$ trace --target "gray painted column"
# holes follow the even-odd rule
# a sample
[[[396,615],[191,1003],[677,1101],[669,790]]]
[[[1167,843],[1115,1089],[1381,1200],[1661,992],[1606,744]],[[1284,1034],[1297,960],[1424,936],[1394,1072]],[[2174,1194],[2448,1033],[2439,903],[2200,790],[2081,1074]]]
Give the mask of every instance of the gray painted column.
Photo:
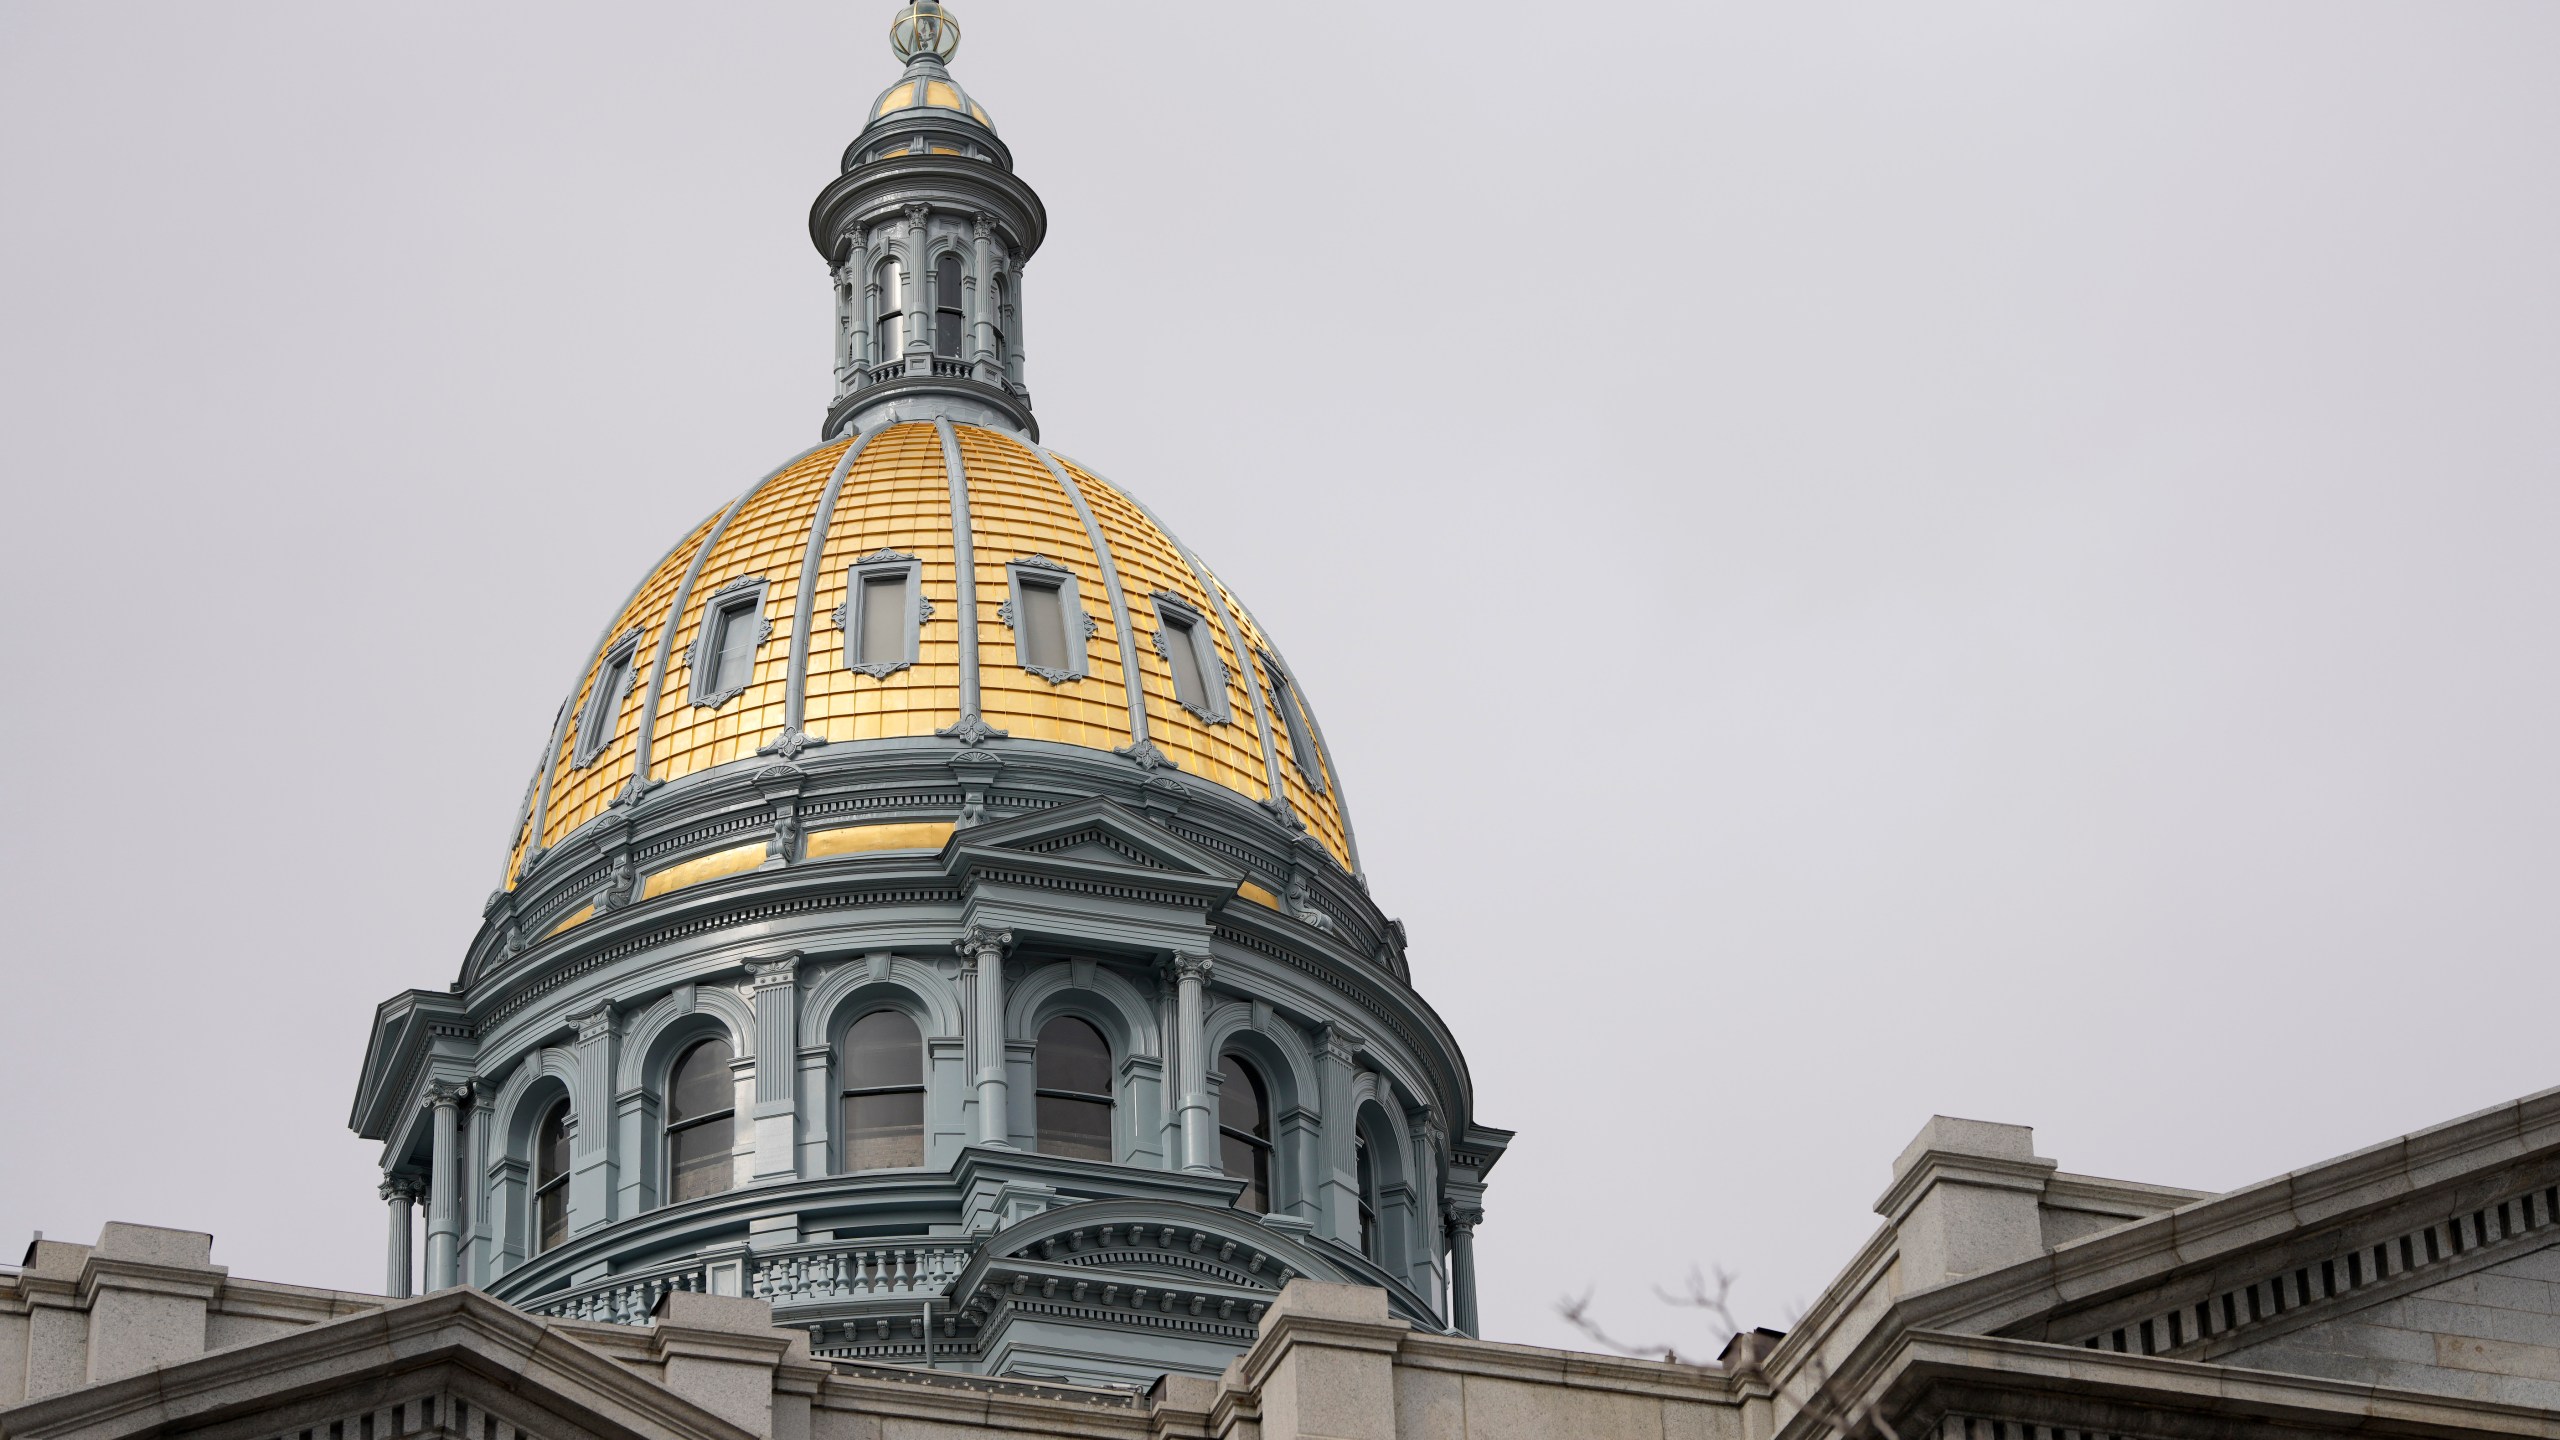
[[[439,1082],[427,1086],[427,1099],[433,1110],[430,1171],[428,1196],[427,1291],[432,1292],[452,1287],[457,1283],[458,1225],[454,1202],[457,1187],[460,1107],[466,1086]]]
[[[1357,1248],[1359,1229],[1359,1199],[1355,1148],[1356,1122],[1351,1095],[1361,1037],[1336,1025],[1325,1029],[1319,1058],[1322,1120],[1321,1162],[1315,1179],[1320,1198],[1317,1220],[1320,1234]]]
[[[825,742],[805,733],[805,692],[815,596],[820,583],[824,549],[845,480],[867,446],[868,436],[857,434],[847,447],[821,495],[805,549],[793,615],[785,696],[786,711],[782,738],[759,753],[776,753],[787,761],[795,759],[804,747]]]
[[[613,1086],[617,1024],[611,1005],[601,1004],[569,1018],[577,1027],[578,1072],[571,1102],[573,1122],[568,1224],[572,1235],[612,1220],[618,1151],[613,1114]]]
[[[860,263],[859,250],[849,251],[846,260],[833,267],[832,277],[836,303],[835,371],[838,399],[853,390],[858,369],[856,307],[860,290],[857,269]]]
[[[392,1299],[404,1299],[412,1296],[413,1266],[411,1249],[415,1204],[422,1189],[414,1176],[401,1175],[385,1178],[378,1193],[388,1203],[389,1215],[385,1294]]]
[[[1003,957],[1014,941],[1011,932],[972,923],[954,945],[963,958],[964,979],[970,984],[971,1002],[966,1022],[970,1064],[978,1111],[978,1143],[1009,1148],[1007,1061],[1004,1032]]]
[[[973,302],[970,307],[972,372],[975,378],[985,383],[997,383],[998,378],[994,373],[992,307],[993,303],[990,236],[991,222],[984,213],[973,216],[972,229],[973,238],[972,271]]]
[[[1446,1208],[1452,1261],[1452,1323],[1463,1335],[1476,1336],[1479,1330],[1473,1239],[1474,1228],[1485,1217],[1480,1204],[1453,1200]]]
[[[751,1116],[755,1139],[754,1179],[761,1180],[793,1177],[797,1172],[796,1123],[797,975],[802,955],[794,951],[782,957],[748,962],[753,977],[756,1041],[754,1100]]]
[[[931,339],[927,331],[930,315],[927,308],[927,278],[923,269],[928,253],[926,228],[931,208],[923,203],[905,206],[906,236],[906,258],[901,267],[901,309],[906,334],[904,351],[908,374],[929,374],[932,354]]]
[[[494,1228],[489,1200],[487,1169],[495,1135],[495,1087],[476,1079],[472,1084],[472,1103],[463,1132],[464,1242],[461,1253],[459,1284],[484,1285],[491,1276]]]
[[[1176,1084],[1180,1107],[1183,1168],[1194,1173],[1221,1174],[1214,1114],[1209,1107],[1204,1015],[1204,988],[1213,964],[1206,956],[1175,955],[1171,963],[1177,983],[1178,1070]]]

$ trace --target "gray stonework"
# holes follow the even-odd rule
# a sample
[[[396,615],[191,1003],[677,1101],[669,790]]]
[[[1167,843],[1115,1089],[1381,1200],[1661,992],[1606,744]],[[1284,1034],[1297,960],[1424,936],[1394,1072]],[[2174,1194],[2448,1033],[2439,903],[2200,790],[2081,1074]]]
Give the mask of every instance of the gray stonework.
[[[1100,1386],[986,1377],[967,1353],[908,1354],[906,1365],[828,1352],[805,1323],[777,1322],[804,1294],[764,1299],[662,1289],[616,1323],[528,1313],[469,1287],[398,1301],[231,1280],[203,1235],[113,1224],[94,1247],[39,1241],[18,1273],[0,1272],[0,1440],[401,1440],[941,1440],[1030,1435],[1195,1440],[1823,1440],[1848,1428],[1886,1440],[2281,1440],[2346,1433],[2412,1437],[2560,1435],[2560,1092],[2555,1090],[2220,1196],[2070,1174],[2036,1154],[2026,1128],[1936,1117],[1891,1167],[1880,1227],[1792,1332],[1741,1336],[1717,1365],[1676,1364],[1495,1344],[1441,1332],[1399,1314],[1388,1285],[1311,1280],[1304,1231],[1274,1240],[1287,1277],[1275,1292],[1202,1268],[1225,1242],[1193,1238],[1235,1222],[1168,1195],[1061,1203],[1034,1157],[967,1149],[964,1203],[1006,1240],[972,1251],[966,1280],[1022,1303],[992,1313],[991,1333],[1052,1363],[1105,1337],[1104,1370],[1180,1349],[1180,1329],[1093,1329],[1038,1303],[1045,1288],[1111,1272],[1266,1298],[1214,1376],[1166,1360],[1155,1377]],[[1166,1172],[1162,1186],[1211,1186],[1214,1178]]]

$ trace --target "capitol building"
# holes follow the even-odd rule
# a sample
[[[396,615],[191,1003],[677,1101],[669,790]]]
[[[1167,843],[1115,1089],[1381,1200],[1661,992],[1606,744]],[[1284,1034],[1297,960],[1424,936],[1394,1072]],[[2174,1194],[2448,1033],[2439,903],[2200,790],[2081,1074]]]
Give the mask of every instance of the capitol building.
[[[932,0],[897,12],[877,92],[807,222],[835,312],[834,395],[809,446],[759,476],[717,477],[624,596],[596,596],[594,646],[560,661],[564,685],[469,949],[375,1012],[349,1124],[380,1151],[384,1289],[362,1295],[231,1276],[203,1233],[110,1223],[92,1244],[40,1238],[0,1281],[0,1440],[950,1440],[991,1435],[1249,1439],[2044,1440],[2560,1434],[2560,1094],[2539,1095],[2222,1195],[2066,1172],[2019,1126],[1940,1117],[1876,1170],[1882,1226],[1788,1330],[1744,1330],[1704,1365],[1479,1340],[1475,1243],[1511,1133],[1479,1111],[1462,1044],[1411,981],[1405,931],[1379,908],[1315,694],[1241,594],[1146,500],[1043,432],[1023,358],[1047,211],[956,63],[960,26]]]

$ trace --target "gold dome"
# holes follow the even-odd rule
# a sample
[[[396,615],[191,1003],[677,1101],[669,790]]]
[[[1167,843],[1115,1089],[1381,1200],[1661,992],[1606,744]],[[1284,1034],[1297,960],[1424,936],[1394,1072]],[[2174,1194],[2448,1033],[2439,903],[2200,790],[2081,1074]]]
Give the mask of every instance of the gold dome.
[[[914,421],[811,449],[693,528],[642,580],[588,659],[529,794],[512,843],[505,883],[514,885],[529,841],[549,851],[600,815],[644,768],[648,785],[683,780],[782,744],[794,710],[803,735],[831,746],[897,739],[926,740],[964,720],[955,509],[963,507],[975,582],[978,714],[1012,744],[1047,741],[1127,757],[1141,738],[1130,707],[1138,696],[1144,739],[1181,774],[1292,814],[1346,871],[1357,862],[1322,737],[1283,661],[1236,597],[1133,498],[1079,464],[992,428],[949,426],[964,483],[952,484],[941,425]],[[922,594],[910,661],[879,675],[848,664],[845,614],[854,567],[885,554],[912,561]],[[1030,668],[1015,652],[1011,593],[1022,565],[1070,575],[1091,621],[1079,675]],[[764,632],[735,693],[707,695],[691,674],[704,617],[726,599],[759,593]],[[1196,708],[1179,697],[1162,615],[1194,614],[1218,665],[1196,667],[1212,690]],[[593,695],[600,678],[623,690],[618,702]]]

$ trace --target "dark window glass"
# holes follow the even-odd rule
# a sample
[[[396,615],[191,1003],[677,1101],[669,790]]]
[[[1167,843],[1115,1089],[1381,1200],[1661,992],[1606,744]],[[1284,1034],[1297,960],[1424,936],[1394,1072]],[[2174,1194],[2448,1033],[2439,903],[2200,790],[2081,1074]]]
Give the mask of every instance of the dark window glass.
[[[1370,1149],[1365,1136],[1355,1136],[1355,1160],[1358,1203],[1359,1241],[1361,1252],[1374,1261],[1378,1258],[1377,1195],[1376,1181]]]
[[[902,573],[864,575],[860,598],[858,663],[870,665],[896,664],[908,659],[907,577]]]
[[[1019,583],[1021,605],[1016,624],[1021,664],[1057,672],[1068,669],[1066,626],[1062,586],[1023,578]]]
[[[920,1032],[913,1020],[901,1012],[884,1010],[865,1015],[847,1032],[843,1062],[844,1091],[842,1108],[846,1166],[850,1170],[921,1166],[924,1162],[923,1117],[923,1052]]]
[[[876,270],[874,277],[877,289],[872,362],[877,365],[897,359],[905,344],[901,290],[901,268],[895,260],[882,263]]]
[[[1269,679],[1273,704],[1283,720],[1293,764],[1311,790],[1320,795],[1326,792],[1322,763],[1313,740],[1312,725],[1303,712],[1303,706],[1286,671],[1266,656],[1265,672]]]
[[[1006,324],[1011,308],[1010,288],[1007,280],[999,275],[994,282],[994,301],[988,312],[991,323],[991,345],[998,364],[1009,364],[1009,352],[1006,346]]]
[[[1187,618],[1168,614],[1163,617],[1163,634],[1164,646],[1172,673],[1177,699],[1185,705],[1204,710],[1210,708],[1197,642],[1195,625]]]
[[[962,308],[962,266],[957,254],[946,253],[937,260],[935,271],[936,306],[935,317],[935,354],[945,358],[958,358],[963,352],[966,323]]]
[[[620,649],[608,659],[590,695],[588,705],[581,719],[578,751],[581,756],[591,756],[612,740],[619,717],[622,699],[629,686],[636,647]]]
[[[1250,1213],[1266,1213],[1271,1207],[1271,1133],[1267,1092],[1255,1070],[1234,1055],[1221,1057],[1219,1112],[1222,1167],[1226,1175],[1248,1181],[1236,1204]]]
[[[535,1146],[535,1222],[537,1251],[548,1250],[564,1240],[567,1232],[567,1192],[570,1167],[569,1106],[565,1100],[554,1105],[539,1124]]]
[[[1075,1017],[1058,1017],[1044,1026],[1037,1040],[1035,1066],[1038,1148],[1043,1153],[1108,1161],[1114,1158],[1112,1127],[1113,1094],[1111,1053],[1102,1036],[1090,1023]]]
[[[730,605],[717,611],[714,618],[717,629],[713,639],[715,657],[707,693],[722,694],[744,689],[751,678],[761,628],[760,617],[752,605]]]
[[[697,1043],[682,1056],[674,1068],[668,1088],[666,1118],[670,1201],[679,1202],[724,1192],[733,1184],[734,1114],[734,1084],[730,1069],[733,1054],[726,1040],[712,1039]]]

